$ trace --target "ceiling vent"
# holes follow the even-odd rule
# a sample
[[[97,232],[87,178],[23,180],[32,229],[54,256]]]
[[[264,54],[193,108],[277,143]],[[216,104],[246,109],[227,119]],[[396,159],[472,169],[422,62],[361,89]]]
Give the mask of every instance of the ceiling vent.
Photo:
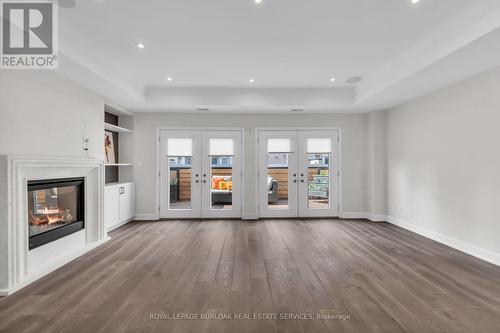
[[[305,110],[300,108],[295,108],[290,110],[292,111],[290,112],[302,112]]]
[[[363,80],[363,77],[359,76],[356,76],[352,77],[346,80],[346,83],[351,84],[359,83],[359,82]]]
[[[76,4],[75,0],[59,0],[58,3],[59,6],[63,8],[73,8],[77,5]]]
[[[202,112],[210,111],[210,109],[208,108],[198,108],[195,110],[200,111],[204,111]]]

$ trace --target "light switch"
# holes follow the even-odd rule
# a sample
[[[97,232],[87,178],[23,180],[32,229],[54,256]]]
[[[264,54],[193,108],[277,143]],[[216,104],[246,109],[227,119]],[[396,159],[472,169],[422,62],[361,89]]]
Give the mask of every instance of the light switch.
[[[89,145],[90,140],[88,136],[84,135],[82,137],[82,143],[83,149],[87,149]]]

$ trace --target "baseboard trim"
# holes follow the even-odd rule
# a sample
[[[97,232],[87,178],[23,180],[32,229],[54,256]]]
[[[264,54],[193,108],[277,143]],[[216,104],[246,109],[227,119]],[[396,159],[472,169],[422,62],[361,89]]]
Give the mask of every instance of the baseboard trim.
[[[372,214],[365,212],[343,212],[340,214],[340,218],[347,219],[365,219],[369,220],[373,222],[386,222],[387,220],[387,216],[385,215],[376,214]]]
[[[457,250],[465,253],[495,265],[500,266],[500,254],[477,246],[451,237],[439,233],[428,229],[417,226],[409,222],[392,216],[387,216],[387,222],[430,239],[448,246]]]
[[[135,216],[134,218],[129,219],[121,223],[111,227],[106,230],[106,232],[110,232],[120,227],[125,225],[134,220],[136,220]]]
[[[376,214],[368,214],[367,220],[368,219],[374,222],[387,222],[387,217],[386,215]]]
[[[367,213],[361,212],[344,212],[340,213],[340,218],[347,219],[365,219],[367,215]]]
[[[258,214],[254,213],[243,213],[242,217],[240,218],[243,220],[258,220],[259,218]]]
[[[154,213],[150,214],[136,214],[135,219],[135,220],[148,221],[152,220],[150,221],[158,220],[160,219],[158,215]]]
[[[151,214],[136,214],[134,220],[141,221],[156,221],[160,220],[160,218],[157,214],[153,213],[149,213]],[[254,213],[244,213],[241,218],[243,220],[258,220],[259,218],[258,214]]]
[[[386,222],[387,220],[386,215],[371,214],[364,212],[343,212],[340,216],[340,218],[351,219],[367,219],[374,222]],[[159,216],[153,212],[149,214],[136,214],[134,220],[143,221],[155,221],[160,220]],[[241,219],[244,220],[259,220],[260,218],[257,213],[243,213]],[[113,229],[107,230],[109,231]],[[117,227],[117,226],[112,229]]]
[[[103,244],[111,239],[110,237],[106,237],[99,241],[89,244],[83,248],[72,253],[53,262],[47,267],[43,269],[34,272],[26,276],[23,281],[9,288],[5,289],[0,289],[0,296],[9,296],[32,283],[52,272],[74,260],[86,253],[94,249]]]

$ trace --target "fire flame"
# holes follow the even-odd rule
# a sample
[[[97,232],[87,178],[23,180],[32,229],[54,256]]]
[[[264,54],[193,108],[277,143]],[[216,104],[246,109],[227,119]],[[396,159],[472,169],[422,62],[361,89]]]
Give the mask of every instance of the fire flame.
[[[38,211],[38,214],[43,214],[47,215],[52,214],[59,214],[60,212],[61,211],[57,208],[53,209],[48,209],[46,206],[42,211]]]
[[[45,208],[44,210],[40,210],[38,214],[33,214],[30,210],[30,224],[40,226],[40,227],[47,226],[64,223],[68,222],[72,220],[72,215],[68,212],[63,212],[61,213],[59,209],[49,209]]]
[[[48,223],[49,225],[60,222],[64,222],[65,220],[63,216],[59,215],[47,215]]]

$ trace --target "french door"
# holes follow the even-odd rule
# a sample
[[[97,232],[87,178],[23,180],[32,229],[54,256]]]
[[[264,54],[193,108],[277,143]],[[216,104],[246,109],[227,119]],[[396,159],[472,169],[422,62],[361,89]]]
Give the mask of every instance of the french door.
[[[307,130],[268,130],[261,130],[258,137],[259,149],[259,213],[260,217],[294,217],[339,216],[339,174],[338,131],[334,130],[311,131]]]
[[[166,130],[160,130],[160,218],[224,218],[241,217],[242,185],[242,145],[242,131]]]

